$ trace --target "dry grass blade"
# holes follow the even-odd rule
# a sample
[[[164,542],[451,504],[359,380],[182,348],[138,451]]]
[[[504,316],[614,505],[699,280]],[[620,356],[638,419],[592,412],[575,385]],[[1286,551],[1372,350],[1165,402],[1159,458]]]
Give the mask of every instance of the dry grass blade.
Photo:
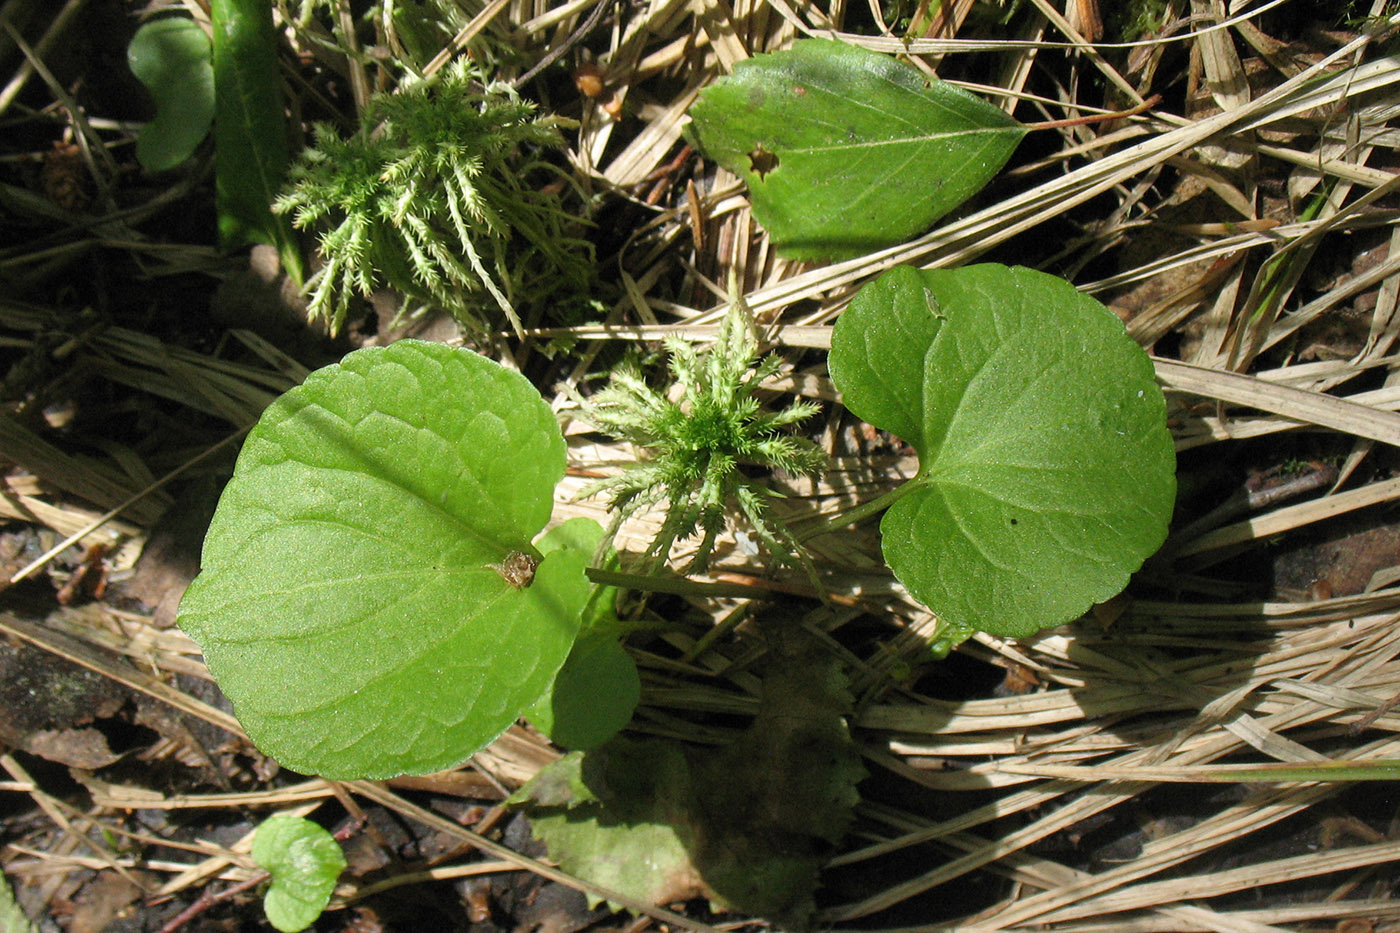
[[[127,512],[128,519],[143,524],[152,522],[169,504],[169,499],[158,492],[146,501],[133,501],[145,484],[118,474],[106,465],[69,455],[8,415],[0,415],[0,448],[8,459],[25,467],[28,471],[48,483],[98,505],[115,506],[128,501],[134,502]]]
[[[1296,765],[1285,763],[1203,765],[1199,766],[1154,766],[1122,767],[1093,765],[1017,764],[998,765],[998,769],[1009,773],[1092,782],[1141,781],[1183,783],[1257,782],[1309,782],[1388,780],[1400,779],[1400,761],[1388,759],[1376,761],[1333,761],[1309,765]]]
[[[246,739],[237,721],[233,716],[194,697],[149,674],[144,673],[77,638],[66,637],[8,614],[0,614],[0,630],[10,636],[31,643],[55,655],[161,701],[223,729],[233,736]]]
[[[1276,413],[1300,422],[1328,427],[1345,433],[1400,446],[1400,415],[1321,394],[1268,383],[1253,377],[1160,359],[1154,361],[1159,375],[1167,388]]]
[[[1286,531],[1372,505],[1393,501],[1400,496],[1400,479],[1394,479],[1326,497],[1319,500],[1279,509],[1260,517],[1221,528],[1185,543],[1174,554],[1179,557],[1266,538]]]

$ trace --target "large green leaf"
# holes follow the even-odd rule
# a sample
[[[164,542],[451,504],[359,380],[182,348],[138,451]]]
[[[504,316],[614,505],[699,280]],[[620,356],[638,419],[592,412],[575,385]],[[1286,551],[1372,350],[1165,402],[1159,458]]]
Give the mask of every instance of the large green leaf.
[[[296,816],[279,814],[263,822],[255,833],[250,853],[255,862],[271,875],[271,884],[264,898],[264,909],[270,923],[284,933],[297,933],[313,924],[326,907],[337,879],[347,866],[343,851],[333,836],[318,824]]]
[[[836,325],[829,362],[831,375],[852,413],[909,441],[920,456],[920,474],[904,486],[881,522],[885,559],[911,593],[951,624],[1005,636],[1023,636],[1070,619],[1117,592],[1164,539],[1175,496],[1173,444],[1165,424],[1165,404],[1150,361],[1111,312],[1061,279],[1032,270],[989,264],[950,270],[893,269],[861,290]]]
[[[298,283],[303,279],[303,262],[287,219],[272,213],[271,206],[283,182],[289,162],[289,149],[278,56],[278,36],[272,20],[272,5],[263,0],[212,0],[210,9],[213,32],[213,63],[215,88],[216,197],[220,235],[225,245],[232,247],[254,242],[276,245],[287,273]]]
[[[401,341],[388,347],[360,350],[313,375],[271,405],[248,437],[206,537],[202,571],[181,602],[180,623],[201,645],[210,668],[254,742],[289,768],[334,778],[385,777],[406,772],[425,773],[456,765],[498,735],[547,689],[571,649],[589,593],[585,555],[567,548],[549,555],[529,581],[528,568],[539,555],[530,542],[551,513],[553,488],[564,472],[564,443],[550,408],[526,379],[470,351],[417,341]]]
[[[188,17],[165,17],[147,22],[134,35],[128,47],[128,63],[132,72],[146,87],[156,106],[156,117],[141,130],[136,147],[137,158],[146,170],[157,172],[173,168],[188,158],[207,134],[213,118],[215,94],[210,41],[202,29]]]
[[[691,109],[690,135],[702,152],[747,182],[755,215],[784,255],[800,259],[844,258],[892,245],[917,234],[983,187],[1003,166],[1027,130],[998,108],[953,86],[931,79],[891,57],[832,40],[812,39],[797,42],[788,50],[754,57],[737,65],[733,74],[706,88]]]

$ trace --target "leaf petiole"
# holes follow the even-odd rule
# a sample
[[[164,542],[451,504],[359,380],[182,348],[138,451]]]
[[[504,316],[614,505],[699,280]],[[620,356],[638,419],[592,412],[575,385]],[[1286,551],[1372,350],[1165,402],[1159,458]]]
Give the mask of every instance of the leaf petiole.
[[[809,540],[856,524],[884,511],[905,495],[922,485],[920,477],[905,482],[872,500],[858,504],[833,516],[821,524],[793,533],[797,543],[802,544]]]
[[[588,567],[585,574],[592,583],[638,591],[700,597],[730,597],[751,598],[770,595],[770,591],[762,587],[731,582],[703,582],[673,575],[638,574]]]

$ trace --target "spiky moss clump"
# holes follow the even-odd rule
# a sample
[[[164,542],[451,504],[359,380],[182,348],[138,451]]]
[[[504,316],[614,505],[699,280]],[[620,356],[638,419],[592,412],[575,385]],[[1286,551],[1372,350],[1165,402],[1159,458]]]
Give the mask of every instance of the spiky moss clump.
[[[607,546],[626,517],[665,503],[666,515],[660,531],[645,553],[654,569],[664,562],[675,541],[701,531],[704,535],[686,572],[704,572],[718,535],[725,526],[727,505],[732,502],[770,552],[783,563],[802,556],[802,550],[784,526],[769,515],[766,501],[776,493],[742,472],[747,464],[799,475],[820,470],[826,455],[810,441],[783,432],[813,415],[820,409],[813,403],[799,401],[780,411],[764,412],[753,394],[761,382],[776,373],[782,362],[774,355],[758,360],[758,347],[745,306],[736,298],[723,322],[715,346],[703,351],[675,337],[665,340],[670,370],[680,397],[676,402],[651,387],[637,370],[623,366],[613,372],[608,386],[581,403],[581,418],[614,437],[646,448],[647,458],[626,466],[620,474],[590,484],[579,495],[610,494],[614,516],[603,545]]]
[[[518,308],[540,307],[553,299],[568,303],[588,289],[593,261],[588,243],[568,235],[569,218],[549,182],[557,181],[558,169],[541,159],[540,151],[563,146],[559,118],[537,115],[534,107],[503,84],[482,85],[464,58],[433,78],[408,82],[396,93],[376,96],[362,114],[360,132],[343,140],[332,126],[317,125],[313,142],[292,171],[292,185],[274,205],[279,212],[292,212],[295,226],[323,228],[319,241],[325,264],[308,283],[311,317],[327,319],[333,334],[343,325],[353,294],[366,296],[383,283],[402,293],[407,301],[445,308],[470,329],[486,329],[495,325],[497,308],[518,332],[523,327]]]

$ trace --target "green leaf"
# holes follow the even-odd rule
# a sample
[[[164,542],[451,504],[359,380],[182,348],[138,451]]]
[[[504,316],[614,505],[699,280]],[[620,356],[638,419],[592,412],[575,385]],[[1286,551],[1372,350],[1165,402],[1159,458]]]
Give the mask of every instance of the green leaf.
[[[577,641],[553,684],[525,714],[532,724],[559,746],[574,749],[589,749],[601,745],[625,727],[631,718],[640,698],[640,679],[636,664],[614,636],[585,636]]]
[[[0,933],[36,933],[37,928],[30,921],[24,911],[16,901],[10,883],[4,874],[0,872]]]
[[[551,529],[535,542],[542,554],[547,555],[558,550],[571,550],[585,555],[591,563],[603,539],[604,530],[596,520],[585,518],[572,518]],[[619,638],[634,627],[620,621],[614,611],[619,590],[613,586],[595,586],[584,614],[583,634],[611,635]],[[601,562],[604,568],[615,567],[617,563],[616,551],[610,549]]]
[[[288,815],[276,815],[261,823],[254,836],[251,852],[254,861],[271,875],[271,885],[265,896],[264,909],[271,924],[284,933],[296,933],[310,926],[321,914],[328,902],[338,877],[345,869],[347,864],[340,846],[333,836],[318,824],[302,818]]]
[[[557,744],[570,749],[589,749],[601,745],[627,725],[640,699],[640,678],[636,663],[618,641],[627,628],[615,614],[616,587],[595,586],[583,615],[582,634],[574,645],[564,665],[550,687],[525,714],[532,724]],[[571,550],[590,561],[605,534],[600,524],[586,517],[568,520],[545,534],[536,544],[545,556],[560,550]]]
[[[131,71],[146,87],[156,106],[156,117],[143,128],[137,140],[136,152],[139,162],[147,171],[158,172],[173,168],[188,158],[207,134],[214,115],[215,94],[210,41],[202,29],[191,19],[184,17],[166,17],[147,22],[137,30],[128,47],[128,61]]]
[[[364,349],[314,373],[270,406],[246,441],[205,540],[202,571],[182,600],[179,622],[203,647],[206,661],[253,741],[287,767],[332,778],[376,778],[440,770],[458,764],[506,728],[549,687],[572,647],[590,591],[582,554],[562,549],[540,563],[531,583],[527,571],[539,555],[529,542],[551,515],[553,488],[564,472],[564,442],[550,408],[525,378],[467,350],[405,339],[388,347]]]
[[[299,283],[304,279],[301,255],[286,219],[272,213],[271,206],[283,182],[290,158],[277,51],[278,37],[272,21],[272,5],[263,0],[212,0],[210,9],[213,28],[213,61],[215,93],[216,195],[220,236],[227,248],[255,242],[276,245],[287,273]]]
[[[829,368],[850,412],[909,441],[920,456],[920,474],[900,489],[881,523],[885,560],[912,594],[950,624],[1003,636],[1024,636],[1077,617],[1094,603],[1112,597],[1164,539],[1175,496],[1173,444],[1165,424],[1165,404],[1150,361],[1111,312],[1061,279],[1029,269],[986,264],[951,270],[893,269],[861,290],[835,326]]]
[[[832,40],[812,39],[797,41],[790,49],[739,62],[733,73],[705,89],[691,109],[690,135],[701,151],[748,183],[754,213],[784,256],[800,259],[846,258],[895,244],[920,232],[982,188],[1003,166],[1027,130],[998,108],[955,87],[928,77],[891,57]]]

